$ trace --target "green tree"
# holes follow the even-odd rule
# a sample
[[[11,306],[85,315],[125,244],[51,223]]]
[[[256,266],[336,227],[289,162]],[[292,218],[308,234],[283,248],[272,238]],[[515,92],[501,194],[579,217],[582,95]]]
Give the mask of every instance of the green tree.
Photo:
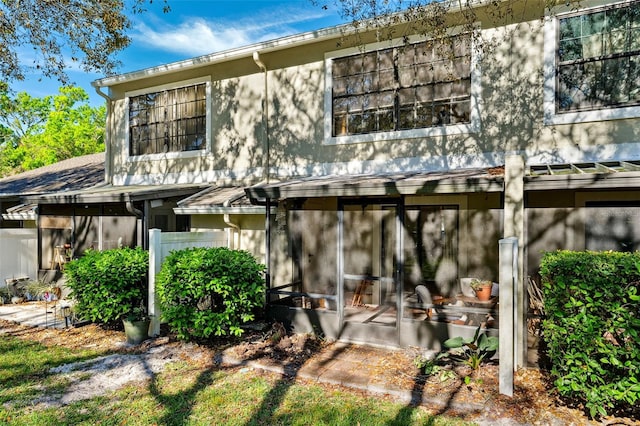
[[[72,157],[104,151],[104,136],[105,106],[92,107],[88,104],[89,96],[82,88],[71,86],[60,88],[58,95],[35,98],[23,92],[13,97],[6,91],[0,94],[0,126],[5,129],[4,141],[0,143],[0,175],[4,176],[54,163]]]
[[[118,63],[112,56],[129,45],[131,39],[125,34],[132,24],[125,12],[138,13],[143,11],[146,3],[152,4],[153,0],[21,0],[2,0],[0,6],[0,81],[23,80],[26,72],[34,70],[46,77],[56,78],[65,85],[69,83],[66,71],[69,65],[68,60],[88,73],[93,71],[103,74],[112,74]],[[166,0],[164,0],[164,12],[169,10]],[[23,54],[28,47],[31,55]],[[27,57],[30,64],[24,63]]]
[[[14,96],[9,89],[7,84],[0,82],[0,124],[11,133],[13,145],[17,145],[17,141],[41,130],[43,125],[46,121],[50,109],[51,101],[51,96],[40,98],[32,97],[25,92],[21,92]]]
[[[451,27],[457,26],[472,33],[479,17],[477,11],[478,3],[465,1],[425,0],[335,0],[334,3],[341,17],[352,24],[352,31],[356,34],[363,34],[372,30],[378,40],[386,40],[405,37],[415,34],[426,34],[436,37],[443,37]],[[495,3],[490,9],[489,14],[495,19],[501,14],[499,4]],[[326,0],[311,0],[312,3],[325,9],[330,8]],[[357,42],[364,43],[362,39],[356,38]]]

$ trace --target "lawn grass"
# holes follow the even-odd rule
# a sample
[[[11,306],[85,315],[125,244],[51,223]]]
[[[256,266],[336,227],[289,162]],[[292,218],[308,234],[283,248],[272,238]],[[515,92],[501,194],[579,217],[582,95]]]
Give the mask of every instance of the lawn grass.
[[[77,362],[97,357],[103,354],[103,352],[89,349],[76,351],[57,346],[44,346],[38,343],[3,335],[0,339],[0,408],[4,404],[10,402],[14,405],[25,403],[41,393],[43,387],[53,390],[66,384],[55,377],[48,375],[48,370],[56,366],[68,363]]]
[[[58,425],[62,424],[85,425],[341,425],[453,425],[467,424],[459,420],[442,416],[431,416],[425,409],[412,407],[341,388],[302,382],[246,368],[223,369],[198,367],[185,362],[170,364],[150,382],[133,383],[113,393],[59,407],[48,407],[30,402],[51,392],[59,392],[66,383],[47,372],[50,367],[102,355],[89,351],[76,353],[64,348],[50,347],[4,335],[0,342],[0,424],[23,425]]]

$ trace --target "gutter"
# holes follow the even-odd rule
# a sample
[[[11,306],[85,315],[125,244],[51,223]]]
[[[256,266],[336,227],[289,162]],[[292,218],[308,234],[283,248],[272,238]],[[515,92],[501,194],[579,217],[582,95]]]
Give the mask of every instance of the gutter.
[[[112,151],[110,142],[111,140],[112,105],[113,101],[108,95],[101,91],[99,86],[95,82],[91,82],[91,84],[97,94],[106,100],[106,112],[105,135],[104,146],[105,144],[105,182],[110,183],[112,182],[112,166],[111,151]]]
[[[102,78],[91,83],[94,87],[106,87],[118,84],[140,80],[153,76],[159,76],[208,66],[216,64],[249,57],[254,52],[259,50],[264,53],[278,51],[289,48],[303,46],[328,40],[335,39],[356,34],[373,22],[375,18],[362,23],[356,27],[352,23],[348,23],[317,30],[283,37],[273,40],[257,43],[251,45],[200,56],[185,60],[143,69],[120,75]],[[459,0],[444,0],[441,6],[447,9],[449,13],[455,13],[467,8],[474,8],[492,3],[486,0],[470,0],[463,5]],[[405,12],[398,12],[386,18],[386,22],[392,23]],[[500,4],[508,0],[499,0]],[[379,21],[384,17],[378,17]]]
[[[142,211],[136,208],[130,198],[128,198],[125,204],[126,208],[127,211],[138,218],[138,219],[142,219],[144,215]]]
[[[231,221],[229,213],[223,213],[223,220],[229,227],[227,229],[228,237],[228,244],[230,249],[235,249],[234,238],[234,231],[240,232],[240,226],[237,224]],[[231,197],[223,202],[223,208],[230,208],[231,203],[243,197],[245,193],[241,193],[241,194]]]

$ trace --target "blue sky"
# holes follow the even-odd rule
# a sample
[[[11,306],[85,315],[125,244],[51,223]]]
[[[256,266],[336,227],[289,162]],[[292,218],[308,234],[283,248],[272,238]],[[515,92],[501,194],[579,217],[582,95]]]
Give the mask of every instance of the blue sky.
[[[132,27],[129,34],[132,39],[131,45],[116,57],[123,63],[117,72],[124,73],[258,42],[336,25],[343,22],[331,1],[325,1],[330,7],[327,11],[308,0],[259,0],[255,1],[189,0],[167,0],[172,10],[168,13],[162,13],[163,0],[155,0],[144,13],[132,16]],[[57,94],[60,82],[43,79],[38,74],[28,74],[24,82],[15,82],[10,86],[17,92],[23,90],[36,97]],[[90,85],[91,81],[104,77],[98,74],[88,74],[78,70],[69,70],[70,79],[88,93],[94,106],[102,104],[103,99],[98,96]]]

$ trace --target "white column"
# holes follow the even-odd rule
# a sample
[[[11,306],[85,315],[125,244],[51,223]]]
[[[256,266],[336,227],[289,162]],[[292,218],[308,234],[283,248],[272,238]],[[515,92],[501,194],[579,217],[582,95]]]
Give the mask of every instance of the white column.
[[[161,257],[161,241],[162,233],[160,229],[149,229],[149,262],[148,285],[148,312],[151,317],[151,323],[149,329],[149,335],[152,337],[156,337],[160,335],[160,319],[161,313],[160,306],[155,286],[156,276],[160,270],[162,258]]]
[[[499,390],[501,394],[513,396],[513,388],[514,372],[517,361],[517,341],[518,329],[515,310],[517,297],[517,289],[518,275],[517,270],[518,248],[518,238],[510,237],[499,241],[499,339]]]
[[[514,325],[515,347],[514,346],[516,367],[526,367],[526,332],[525,328],[526,322],[524,275],[524,254],[523,246],[525,239],[524,181],[525,169],[525,162],[522,155],[510,154],[505,157],[504,206],[504,238],[515,237],[518,243],[518,254],[515,274],[516,278],[514,285],[515,321]]]

